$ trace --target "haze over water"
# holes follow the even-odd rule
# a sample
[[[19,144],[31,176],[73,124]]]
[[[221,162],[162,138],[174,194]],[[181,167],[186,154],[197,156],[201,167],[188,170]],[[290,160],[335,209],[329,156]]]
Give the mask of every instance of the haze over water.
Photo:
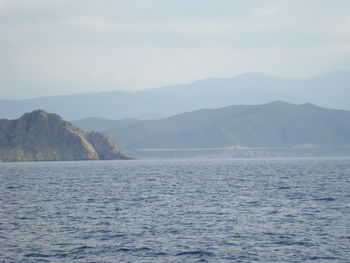
[[[0,232],[0,262],[348,262],[350,255],[350,177],[350,159],[256,159],[234,160],[111,161],[12,163],[0,163],[0,205],[1,209]]]
[[[350,72],[350,1],[240,0],[124,0],[44,1],[0,0],[0,263],[53,262],[104,262],[156,263],[171,262],[251,262],[350,263]],[[128,159],[125,152],[132,158],[155,158],[155,160],[42,162],[50,160]],[[253,159],[257,157],[279,157],[283,156],[349,156],[345,158]],[[194,158],[185,160],[158,160],[162,158],[188,158]],[[220,157],[232,159],[200,159]],[[246,156],[251,159],[233,159]]]

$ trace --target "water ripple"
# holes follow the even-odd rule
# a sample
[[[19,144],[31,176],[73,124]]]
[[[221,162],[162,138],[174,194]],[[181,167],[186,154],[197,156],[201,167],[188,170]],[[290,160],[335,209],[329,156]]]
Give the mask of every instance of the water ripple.
[[[124,162],[114,161],[88,162],[0,163],[0,262],[12,263],[25,262],[178,262],[349,262],[350,249],[350,159],[257,159],[253,160],[210,160],[136,161]]]

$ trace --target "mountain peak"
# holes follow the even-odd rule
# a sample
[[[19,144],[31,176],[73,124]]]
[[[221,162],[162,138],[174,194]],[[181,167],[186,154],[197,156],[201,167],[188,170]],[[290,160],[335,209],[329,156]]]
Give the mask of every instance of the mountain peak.
[[[38,120],[43,120],[54,119],[61,122],[64,120],[58,115],[53,113],[49,113],[43,110],[39,109],[38,110],[31,111],[33,112],[23,114],[21,118],[20,116],[20,120],[33,120],[31,121]]]
[[[33,111],[28,113],[24,113],[22,117],[29,116],[40,116],[47,117],[49,113],[43,110],[39,109],[37,110],[33,110]]]
[[[293,104],[280,100],[277,100],[273,101],[267,104],[285,105],[293,105]]]
[[[290,106],[294,107],[298,105],[294,104],[293,104],[280,100],[276,100],[269,103],[263,104],[260,106],[270,106],[283,107]]]

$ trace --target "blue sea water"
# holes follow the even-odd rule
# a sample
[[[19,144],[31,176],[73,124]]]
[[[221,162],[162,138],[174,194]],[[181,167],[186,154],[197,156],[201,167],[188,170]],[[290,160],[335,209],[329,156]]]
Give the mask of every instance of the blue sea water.
[[[350,159],[258,159],[224,160],[155,160],[15,163],[0,163],[0,262],[196,262],[350,262]]]

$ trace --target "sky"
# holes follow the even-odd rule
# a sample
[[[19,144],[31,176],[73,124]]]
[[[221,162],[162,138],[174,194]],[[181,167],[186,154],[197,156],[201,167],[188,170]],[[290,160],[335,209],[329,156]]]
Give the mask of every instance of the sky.
[[[339,70],[350,71],[350,0],[175,0],[0,0],[0,98],[17,99],[56,95],[117,90],[135,90],[179,84],[212,77],[220,78],[231,77],[248,72],[261,72],[281,76],[304,77]]]

